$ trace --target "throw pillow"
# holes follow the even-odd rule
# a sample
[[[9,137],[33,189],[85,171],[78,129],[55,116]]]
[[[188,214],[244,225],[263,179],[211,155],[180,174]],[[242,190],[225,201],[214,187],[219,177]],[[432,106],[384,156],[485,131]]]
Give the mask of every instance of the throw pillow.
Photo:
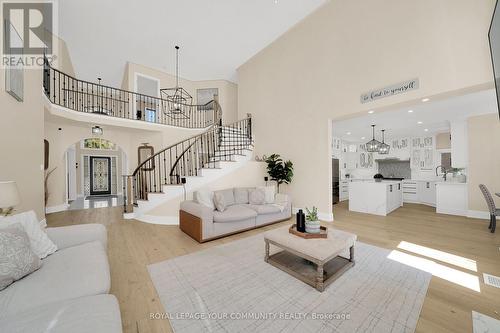
[[[227,207],[224,194],[218,191],[214,193],[214,202],[215,206],[218,211],[223,212],[226,208]]]
[[[258,187],[263,190],[265,194],[265,203],[270,204],[274,203],[275,202],[276,188],[273,186],[265,186],[261,187]]]
[[[34,211],[30,211],[10,216],[0,218],[0,230],[17,223],[21,225],[29,238],[30,244],[32,249],[38,257],[42,259],[56,251],[57,247],[49,238],[41,226]]]
[[[263,189],[259,188],[257,189],[250,190],[249,195],[249,203],[253,205],[261,205],[265,204],[265,193]]]
[[[238,204],[248,204],[249,202],[249,191],[253,189],[251,188],[234,188],[234,193],[235,203]]]
[[[226,208],[227,207],[233,205],[236,203],[235,200],[234,195],[232,187],[231,189],[228,189],[216,191],[214,192],[214,196],[218,193],[224,196],[224,200]]]
[[[13,224],[8,228],[0,229],[0,290],[4,289],[15,281],[16,281],[40,268],[41,264],[41,260],[32,250],[30,244],[29,237],[23,229],[21,225],[17,224]]]
[[[201,190],[194,192],[194,200],[198,203],[206,206],[212,209],[213,210],[215,209],[214,200],[214,193],[210,191],[206,190]]]

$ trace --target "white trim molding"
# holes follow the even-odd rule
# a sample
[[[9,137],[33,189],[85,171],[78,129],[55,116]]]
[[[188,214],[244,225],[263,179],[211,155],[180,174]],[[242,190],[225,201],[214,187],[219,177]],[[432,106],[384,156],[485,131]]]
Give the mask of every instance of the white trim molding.
[[[490,218],[490,213],[487,211],[469,210],[468,209],[467,216],[469,218],[484,219],[489,220]]]
[[[61,204],[61,205],[46,207],[45,209],[45,213],[47,214],[54,213],[64,211],[66,211],[69,207],[71,205],[67,204]]]

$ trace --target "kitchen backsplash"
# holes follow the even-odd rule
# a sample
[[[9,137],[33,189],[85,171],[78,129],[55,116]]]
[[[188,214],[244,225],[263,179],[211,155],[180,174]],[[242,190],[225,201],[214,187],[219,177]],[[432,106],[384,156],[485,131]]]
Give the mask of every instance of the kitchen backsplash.
[[[378,172],[385,177],[392,178],[404,178],[411,179],[411,170],[409,161],[378,161],[379,168]]]

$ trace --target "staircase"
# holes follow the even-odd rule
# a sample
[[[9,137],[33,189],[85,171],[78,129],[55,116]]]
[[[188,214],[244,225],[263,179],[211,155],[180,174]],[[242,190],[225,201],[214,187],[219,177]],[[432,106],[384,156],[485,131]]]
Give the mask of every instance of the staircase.
[[[250,117],[228,125],[222,125],[220,120],[206,131],[200,134],[163,149],[140,164],[131,176],[126,176],[126,194],[124,204],[124,218],[133,218],[141,220],[148,220],[142,217],[149,211],[164,203],[176,198],[182,197],[185,191],[190,192],[207,184],[244,165],[246,161],[251,159],[253,146],[252,127],[252,121]]]

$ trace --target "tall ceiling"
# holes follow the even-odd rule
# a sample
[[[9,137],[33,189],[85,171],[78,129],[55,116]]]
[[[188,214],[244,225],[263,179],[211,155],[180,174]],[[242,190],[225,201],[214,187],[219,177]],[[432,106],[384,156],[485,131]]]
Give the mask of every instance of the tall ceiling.
[[[125,65],[127,61],[152,67],[171,73],[175,73],[175,45],[180,45],[180,75],[186,79],[198,80],[224,79],[237,82],[236,69],[286,31],[328,0],[119,0],[60,0],[59,5],[59,34],[67,43],[76,73],[79,78],[93,80],[100,76],[107,85],[121,85]]]

